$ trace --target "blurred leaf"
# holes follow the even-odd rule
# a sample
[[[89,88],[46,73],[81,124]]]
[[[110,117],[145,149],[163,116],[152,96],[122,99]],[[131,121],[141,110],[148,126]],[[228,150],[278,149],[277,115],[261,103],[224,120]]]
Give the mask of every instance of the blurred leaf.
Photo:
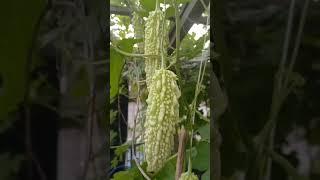
[[[125,154],[127,152],[130,145],[131,144],[125,143],[121,145],[116,148],[115,153],[116,156],[112,159],[111,163],[112,165],[110,166],[114,168],[119,165],[117,164],[122,161],[123,161],[123,154]]]
[[[125,143],[127,144],[122,144],[122,145],[116,148],[115,153],[117,157],[118,157],[120,161],[123,161],[122,157],[124,153],[125,154],[126,153],[130,145],[131,144],[129,144]]]
[[[209,170],[210,168],[210,144],[206,142],[202,141],[200,141],[196,146],[197,155],[192,160],[192,162],[193,168],[197,169],[201,171]]]
[[[114,157],[111,162],[111,166],[112,168],[116,168],[118,165],[119,161],[117,157]]]
[[[117,134],[115,131],[111,130],[110,133],[110,141],[112,145],[113,143],[114,138],[118,135]]]
[[[110,99],[111,99],[117,95],[118,93],[120,77],[121,77],[121,72],[124,65],[124,59],[122,55],[121,55],[112,48],[110,50]]]
[[[187,34],[183,40],[181,41],[180,50],[180,56],[186,58],[186,60],[189,60],[195,57],[200,54],[203,47],[203,45],[205,34],[197,40],[195,40],[195,33],[191,33],[193,34]]]
[[[171,179],[175,179],[175,174],[176,162],[177,158],[175,158],[177,157],[173,158],[167,162],[164,166],[157,174],[154,178],[154,179],[158,180]]]
[[[112,124],[116,119],[117,114],[118,112],[114,110],[110,110],[109,113],[110,111],[110,124]]]
[[[154,0],[140,0],[140,3],[143,9],[145,9],[147,11],[153,11],[155,9],[156,5],[156,1]]]
[[[120,49],[127,52],[132,53],[133,49],[133,45],[137,43],[142,42],[143,39],[139,38],[141,39],[128,38],[127,39],[123,39],[116,43]]]
[[[201,127],[196,131],[199,132],[202,139],[210,140],[210,125],[209,123]]]
[[[140,180],[144,179],[144,178],[137,167],[135,166],[125,171],[121,171],[114,174],[113,180]],[[146,168],[146,163],[144,163],[140,166],[144,169]]]
[[[125,4],[125,0],[110,0],[110,5],[113,6],[123,6]]]
[[[175,8],[174,7],[170,7],[168,8],[167,8],[165,13],[166,17],[167,18],[176,16],[175,15]]]

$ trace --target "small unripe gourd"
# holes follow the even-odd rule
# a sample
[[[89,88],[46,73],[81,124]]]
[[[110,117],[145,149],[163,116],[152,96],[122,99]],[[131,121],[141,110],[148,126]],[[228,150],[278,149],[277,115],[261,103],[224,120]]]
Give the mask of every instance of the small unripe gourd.
[[[148,107],[147,107],[145,127],[145,152],[147,164],[147,172],[155,172],[162,168],[165,162],[171,154],[174,146],[174,136],[176,132],[176,125],[178,121],[179,117],[179,106],[178,99],[180,96],[180,91],[176,83],[177,77],[172,71],[163,69],[155,70],[155,73],[152,78],[149,91],[149,95],[147,101]]]
[[[179,179],[180,180],[198,180],[198,178],[195,174],[191,172],[192,173],[186,172],[182,174],[181,175]]]
[[[165,17],[164,13],[160,9],[156,9],[156,10],[150,12],[145,24],[145,32],[144,53],[150,55],[155,55],[158,57],[146,57],[145,62],[146,82],[149,90],[149,86],[152,76],[156,70],[160,69],[161,61],[161,54],[163,49],[168,46],[168,40],[169,42],[168,33],[168,29],[169,25],[165,19]],[[161,41],[163,41],[162,46],[161,45]]]

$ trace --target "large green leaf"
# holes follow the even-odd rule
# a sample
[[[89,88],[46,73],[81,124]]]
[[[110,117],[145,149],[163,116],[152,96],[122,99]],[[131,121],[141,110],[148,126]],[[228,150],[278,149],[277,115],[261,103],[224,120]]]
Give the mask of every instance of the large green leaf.
[[[122,171],[115,173],[113,178],[111,179],[114,180],[140,180],[144,179],[138,168],[138,167],[135,166],[125,171]],[[141,166],[144,170],[146,166],[146,163],[144,163]]]
[[[168,7],[170,8],[166,9],[165,16],[166,14],[166,18],[173,17],[175,16],[175,11],[174,7]]]
[[[204,141],[200,141],[196,146],[197,155],[192,160],[192,164],[193,168],[197,169],[202,171],[210,169],[210,144]]]
[[[210,125],[209,123],[205,125],[200,127],[200,128],[196,131],[200,133],[201,138],[206,140],[210,140]]]
[[[164,167],[160,170],[154,178],[156,180],[158,180],[175,179],[175,175],[176,163],[177,158],[175,157],[173,158],[166,163]]]

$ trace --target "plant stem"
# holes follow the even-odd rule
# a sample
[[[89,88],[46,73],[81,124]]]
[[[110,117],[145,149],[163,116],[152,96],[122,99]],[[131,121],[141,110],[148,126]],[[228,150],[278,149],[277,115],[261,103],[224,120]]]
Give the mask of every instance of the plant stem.
[[[191,116],[191,120],[192,126],[194,125],[195,115],[196,110],[197,98],[200,92],[200,88],[202,84],[203,77],[205,72],[205,68],[207,61],[206,59],[204,63],[203,64],[204,58],[204,54],[202,50],[202,59],[200,63],[200,65],[197,82],[195,90],[195,96],[190,106],[191,106],[191,110],[190,112]],[[190,152],[189,157],[188,172],[190,173],[192,170],[191,154]],[[190,149],[192,149],[193,139],[193,135],[194,131],[193,128],[195,127],[192,127],[190,139]],[[205,44],[207,36],[208,35],[205,35],[203,45],[203,50],[205,45]],[[209,23],[209,17],[211,16],[208,16],[207,19],[207,25],[206,23],[207,27]],[[210,3],[209,6],[210,8]]]
[[[292,24],[294,12],[295,2],[295,0],[291,0],[290,6],[289,9],[289,13],[288,17],[286,30],[285,34],[285,38],[283,46],[282,57],[279,66],[279,80],[278,85],[277,85],[279,89],[276,89],[279,91],[281,89],[282,75],[284,71],[284,68],[287,57],[289,45],[291,34]]]
[[[135,153],[135,134],[136,124],[136,120],[139,114],[140,110],[139,106],[140,100],[140,86],[141,85],[137,84],[138,94],[137,101],[136,99],[137,108],[137,112],[135,117],[134,120],[133,134],[131,146],[132,146],[132,156],[138,168],[141,173],[147,180],[151,180],[151,179],[147,174],[142,168],[136,158]],[[137,76],[137,81],[139,81],[140,77],[139,78],[139,73]]]
[[[299,23],[299,27],[297,35],[295,42],[295,44],[290,64],[289,63],[288,73],[284,82],[285,87],[286,86],[288,85],[288,81],[290,73],[293,71],[293,68],[295,64],[297,57],[299,48],[301,43],[302,35],[306,19],[307,12],[309,5],[309,0],[305,0],[305,1],[301,15],[301,18]]]
[[[178,5],[177,0],[175,0],[175,5],[174,3],[175,7],[174,5],[175,9],[175,17],[176,27],[175,31],[176,35],[176,63],[178,63],[179,59],[180,43],[180,18],[179,9]]]
[[[180,177],[183,171],[184,160],[185,154],[185,148],[186,144],[187,136],[186,132],[183,126],[181,127],[179,134],[179,143],[177,161],[176,166],[176,170],[175,179],[178,180]]]
[[[284,73],[285,61],[287,57],[289,40],[290,36],[293,17],[294,8],[295,0],[292,0],[290,6],[288,21],[287,26],[286,35],[283,50],[283,55],[279,65],[279,70],[275,80],[271,108],[270,117],[269,121],[268,121],[260,134],[260,139],[261,141],[259,153],[262,154],[262,148],[263,144],[268,137],[268,142],[265,142],[270,146],[269,148],[273,149],[273,142],[277,120],[278,115],[282,105],[288,94],[291,89],[288,85],[289,77],[293,69],[296,59],[301,40],[303,29],[305,22],[307,11],[309,3],[309,0],[305,1],[301,16],[297,37],[295,43],[294,49],[289,66],[288,72]],[[259,177],[265,177],[266,180],[269,180],[271,176],[271,159],[267,157],[266,162],[266,171],[264,175],[262,171],[259,175]],[[265,162],[262,162],[263,167]],[[264,170],[261,167],[260,170]],[[283,83],[283,78],[285,79]]]
[[[160,8],[160,4],[159,0],[156,0],[156,6],[155,10],[159,10]]]

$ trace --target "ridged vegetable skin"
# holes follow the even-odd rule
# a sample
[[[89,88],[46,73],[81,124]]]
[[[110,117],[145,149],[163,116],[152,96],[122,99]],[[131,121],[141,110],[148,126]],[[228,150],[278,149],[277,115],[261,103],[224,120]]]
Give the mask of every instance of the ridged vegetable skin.
[[[147,101],[148,106],[147,108],[145,128],[145,150],[147,165],[147,171],[151,172],[155,172],[162,168],[165,162],[171,154],[174,146],[174,136],[176,132],[176,125],[178,121],[179,117],[179,108],[178,99],[181,94],[176,82],[177,78],[175,74],[171,71],[163,69],[159,69],[161,70],[156,70],[154,75],[152,78],[152,82],[150,85],[149,95]]]
[[[195,174],[191,172],[192,173],[186,172],[182,174],[181,175],[179,179],[180,180],[198,180],[198,178]]]
[[[152,76],[156,70],[160,69],[161,63],[161,51],[167,47],[169,39],[168,38],[168,24],[166,20],[165,19],[164,21],[165,17],[164,13],[160,10],[156,10],[150,12],[145,25],[145,44],[144,42],[145,47],[144,50],[145,54],[153,55],[157,55],[159,57],[149,57],[145,59],[145,63],[146,79],[147,85],[149,88],[149,86]],[[163,41],[162,44],[162,50],[161,47],[161,41]]]

